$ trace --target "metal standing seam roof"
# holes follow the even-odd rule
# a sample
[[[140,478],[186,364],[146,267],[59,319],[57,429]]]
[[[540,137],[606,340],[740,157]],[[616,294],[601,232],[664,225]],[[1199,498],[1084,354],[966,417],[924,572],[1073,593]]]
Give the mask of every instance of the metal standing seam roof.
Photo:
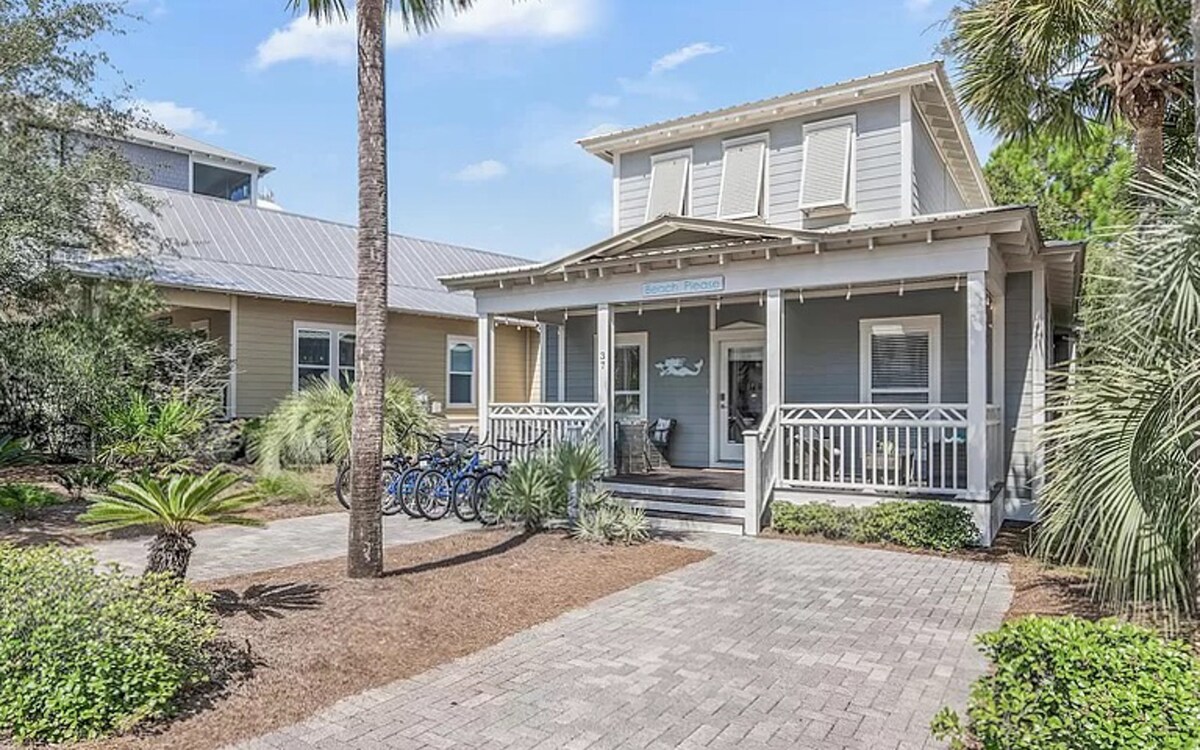
[[[159,203],[156,216],[144,208],[135,209],[173,249],[153,258],[153,280],[164,286],[302,301],[354,304],[356,283],[356,229],[350,225],[289,213],[257,208],[221,199],[150,187],[145,191]],[[394,310],[433,315],[475,317],[474,301],[470,292],[450,292],[437,280],[448,273],[509,267],[525,259],[392,234],[389,241],[389,307]]]

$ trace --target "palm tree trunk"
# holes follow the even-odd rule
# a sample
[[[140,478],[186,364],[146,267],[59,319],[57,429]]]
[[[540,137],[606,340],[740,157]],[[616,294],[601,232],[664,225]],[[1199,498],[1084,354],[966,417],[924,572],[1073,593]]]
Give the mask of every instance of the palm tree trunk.
[[[358,67],[358,157],[359,229],[357,241],[356,376],[351,443],[351,490],[348,553],[348,575],[352,578],[378,577],[382,572],[382,521],[379,497],[382,467],[385,332],[387,319],[387,255],[388,243],[385,72],[385,46],[386,0],[359,0],[357,7]]]
[[[1146,92],[1145,96],[1139,101],[1130,119],[1134,129],[1134,146],[1136,178],[1144,182],[1151,180],[1154,174],[1162,174],[1164,165],[1165,96],[1160,92]]]
[[[189,532],[161,531],[156,536],[150,546],[145,574],[166,573],[180,580],[185,578],[192,553],[197,543]]]
[[[1195,167],[1200,170],[1200,67],[1196,64],[1200,56],[1200,0],[1191,0],[1191,31],[1193,47],[1193,94],[1195,139],[1194,148]],[[1191,556],[1190,585],[1192,597],[1192,609],[1191,613],[1194,618],[1200,615],[1200,502],[1195,502],[1200,496],[1200,486],[1193,486],[1193,492],[1197,497],[1193,499],[1193,508],[1190,533]],[[1194,465],[1200,466],[1197,456],[1193,456]],[[1197,473],[1193,470],[1193,479]]]
[[[1197,167],[1200,168],[1200,73],[1197,69],[1196,58],[1200,57],[1200,0],[1192,0],[1191,7],[1191,31],[1193,47],[1193,76],[1194,133],[1196,143],[1195,158]]]

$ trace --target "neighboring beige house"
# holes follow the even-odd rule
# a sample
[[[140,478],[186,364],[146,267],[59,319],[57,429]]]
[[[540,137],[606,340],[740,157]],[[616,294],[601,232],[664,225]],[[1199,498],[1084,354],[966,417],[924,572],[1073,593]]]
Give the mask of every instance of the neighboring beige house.
[[[287,213],[257,195],[257,180],[272,167],[190,138],[139,131],[118,145],[130,161],[141,167],[150,195],[159,202],[156,216],[147,216],[159,235],[176,247],[155,263],[154,279],[164,290],[171,325],[199,330],[227,344],[233,366],[227,400],[228,417],[253,417],[265,414],[308,379],[321,375],[349,382],[354,376],[355,228],[343,224]],[[445,415],[452,427],[476,423],[477,394],[475,305],[470,293],[449,293],[436,278],[450,272],[506,267],[522,259],[392,234],[389,258],[389,319],[386,362],[389,373],[402,376],[427,393],[431,412]],[[496,325],[497,352],[493,368],[496,398],[514,401],[539,401],[542,376],[538,326],[518,321],[502,321]]]

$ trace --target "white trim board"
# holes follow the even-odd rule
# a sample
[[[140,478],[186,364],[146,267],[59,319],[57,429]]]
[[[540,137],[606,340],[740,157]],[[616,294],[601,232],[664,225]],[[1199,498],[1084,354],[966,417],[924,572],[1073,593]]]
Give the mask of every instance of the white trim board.
[[[709,392],[708,399],[709,421],[709,466],[714,467],[728,467],[740,465],[739,462],[722,461],[720,457],[721,440],[720,409],[718,405],[721,370],[722,364],[719,360],[721,342],[732,342],[763,343],[765,357],[766,327],[760,324],[741,321],[721,329],[711,330],[709,334],[709,360],[712,364],[709,368]]]
[[[347,334],[356,335],[356,329],[354,325],[337,324],[309,321],[293,320],[292,349],[292,392],[299,391],[299,375],[298,348],[299,334],[302,329],[317,332],[328,332],[330,336],[330,362],[327,368],[329,377],[335,381],[342,366],[339,357],[338,338],[340,334]]]

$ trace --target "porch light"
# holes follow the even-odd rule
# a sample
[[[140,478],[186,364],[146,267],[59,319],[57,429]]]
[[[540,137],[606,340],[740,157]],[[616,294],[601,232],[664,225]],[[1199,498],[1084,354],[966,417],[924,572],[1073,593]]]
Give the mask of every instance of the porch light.
[[[956,275],[954,289],[955,293],[959,292],[960,288],[961,277]]]
[[[899,285],[898,296],[903,297],[905,292],[904,281],[905,280],[901,279]]]
[[[565,323],[568,319],[569,321],[569,310],[564,308],[563,317]]]
[[[798,291],[799,299],[799,301],[802,305],[804,302],[804,297],[803,290],[801,287]]]
[[[764,307],[764,297],[762,292],[760,292],[758,301],[760,307]]]
[[[675,310],[676,314],[679,314],[681,311],[681,301],[677,298]]]
[[[721,308],[722,300],[720,296],[718,296],[716,300],[715,307],[718,312]]]
[[[848,285],[846,295],[844,299],[848,301],[851,300],[852,294],[852,289],[851,285]]]
[[[642,316],[643,312],[643,303],[639,302],[638,305],[637,313],[639,317]]]

